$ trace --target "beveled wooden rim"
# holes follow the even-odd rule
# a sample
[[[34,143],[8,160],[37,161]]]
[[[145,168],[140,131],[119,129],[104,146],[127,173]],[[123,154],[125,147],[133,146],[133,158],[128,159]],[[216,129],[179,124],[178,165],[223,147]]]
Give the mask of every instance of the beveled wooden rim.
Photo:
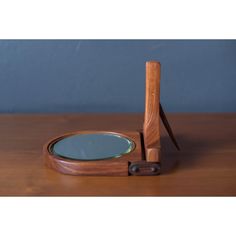
[[[71,132],[61,135],[55,137],[45,144],[43,148],[43,155],[45,163],[47,166],[55,170],[64,174],[74,175],[103,176],[128,176],[128,166],[129,162],[141,160],[142,155],[141,154],[142,150],[141,149],[139,132],[121,131],[118,132],[114,131],[97,131],[91,130],[89,131],[86,130],[82,131],[77,131]],[[119,136],[126,138],[132,142],[133,146],[131,152],[125,153],[119,157],[97,160],[75,160],[61,157],[54,154],[51,150],[52,145],[56,142],[66,137],[75,135],[80,134],[90,134],[93,133],[104,133],[111,134]]]
[[[78,131],[66,133],[62,135],[52,138],[44,147],[44,154],[45,152],[49,155],[54,158],[56,158],[62,161],[73,162],[73,163],[84,162],[106,161],[108,161],[114,159],[118,160],[119,158],[124,157],[129,154],[135,150],[137,145],[136,144],[134,140],[128,136],[114,131],[91,131],[86,130],[84,131]],[[81,135],[84,134],[112,134],[118,136],[123,137],[127,139],[132,142],[132,149],[127,153],[121,154],[120,156],[104,158],[105,159],[93,160],[77,160],[64,157],[63,157],[59,155],[54,155],[56,154],[52,152],[52,146],[57,142],[65,138],[76,135]]]

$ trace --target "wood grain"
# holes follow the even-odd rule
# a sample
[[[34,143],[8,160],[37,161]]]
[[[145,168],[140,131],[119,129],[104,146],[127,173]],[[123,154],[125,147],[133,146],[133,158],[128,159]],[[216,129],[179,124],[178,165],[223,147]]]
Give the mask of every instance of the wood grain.
[[[62,174],[46,167],[43,162],[42,153],[42,147],[50,138],[68,132],[72,132],[76,130],[128,130],[133,131],[141,129],[143,124],[143,114],[73,114],[42,115],[0,115],[0,195],[5,196],[108,196],[236,196],[236,114],[167,114],[168,118],[181,148],[180,153],[176,150],[162,126],[161,125],[162,165],[163,174],[158,176],[129,176],[125,177],[71,176]],[[173,165],[175,159],[179,160],[177,165]]]
[[[146,162],[160,162],[160,113],[159,109],[160,99],[160,63],[155,61],[146,62],[146,85],[145,110],[143,130],[145,150],[146,154]]]
[[[46,165],[51,168],[61,173],[66,174],[82,176],[128,176],[129,174],[128,167],[130,162],[136,162],[142,160],[142,152],[140,136],[139,132],[116,131],[110,132],[112,131],[89,131],[78,131],[57,136],[43,146],[43,153]],[[57,156],[50,151],[55,143],[60,140],[64,138],[68,137],[72,135],[83,134],[89,134],[93,133],[107,133],[119,135],[132,140],[135,145],[133,149],[130,153],[125,154],[118,158],[113,158],[105,160],[89,161],[70,160]]]

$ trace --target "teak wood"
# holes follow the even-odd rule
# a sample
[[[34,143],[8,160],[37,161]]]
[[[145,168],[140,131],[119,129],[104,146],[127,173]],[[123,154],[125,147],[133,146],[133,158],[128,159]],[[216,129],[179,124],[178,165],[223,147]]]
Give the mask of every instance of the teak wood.
[[[145,111],[143,128],[140,132],[134,131],[125,131],[115,130],[114,133],[124,136],[132,140],[135,144],[135,149],[131,152],[118,158],[106,160],[87,161],[71,160],[58,156],[51,151],[53,144],[66,137],[77,134],[92,133],[97,133],[97,130],[84,132],[78,131],[56,137],[51,140],[44,146],[43,151],[46,165],[51,168],[64,174],[79,175],[100,175],[104,176],[108,175],[113,176],[138,175],[156,175],[160,174],[160,111],[159,107],[160,101],[160,62],[150,61],[146,63],[146,88]],[[110,133],[110,131],[103,131],[106,133]]]
[[[143,132],[145,149],[146,157],[147,162],[160,162],[160,113],[159,109],[160,99],[160,62],[151,61],[146,63],[146,85],[145,112]]]
[[[137,162],[142,160],[142,152],[140,142],[140,134],[137,132],[132,132],[124,131],[121,133],[117,132],[105,131],[80,131],[74,132],[69,133],[55,137],[52,141],[50,141],[44,146],[43,150],[45,159],[45,163],[47,166],[64,174],[79,175],[88,175],[92,176],[95,175],[99,176],[99,175],[103,176],[107,175],[114,176],[127,176],[129,172],[128,167],[130,162]],[[89,134],[92,133],[104,133],[117,134],[121,136],[126,137],[132,140],[135,144],[134,150],[129,153],[125,154],[121,157],[117,158],[113,158],[106,160],[89,161],[69,160],[55,155],[50,151],[53,144],[62,139],[69,136],[77,134]]]

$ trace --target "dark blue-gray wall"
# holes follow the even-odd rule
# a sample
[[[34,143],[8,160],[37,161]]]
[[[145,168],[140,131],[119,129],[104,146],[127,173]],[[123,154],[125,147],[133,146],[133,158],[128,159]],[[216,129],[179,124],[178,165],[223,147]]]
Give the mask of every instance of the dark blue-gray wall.
[[[0,40],[0,112],[114,112],[142,112],[144,108],[145,60],[158,60],[162,63],[161,100],[166,110],[170,112],[236,112],[236,40],[122,40]]]

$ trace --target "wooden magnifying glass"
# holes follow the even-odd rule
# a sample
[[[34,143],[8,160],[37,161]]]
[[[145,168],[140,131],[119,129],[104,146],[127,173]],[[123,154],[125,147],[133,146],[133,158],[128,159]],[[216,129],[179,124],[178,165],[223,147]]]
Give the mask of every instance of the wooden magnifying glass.
[[[78,131],[66,134],[56,137],[51,140],[44,146],[43,151],[46,165],[51,168],[63,174],[93,176],[117,176],[140,175],[156,175],[160,174],[161,166],[160,147],[160,117],[172,140],[178,149],[179,148],[164,112],[160,104],[160,63],[155,61],[150,61],[146,63],[146,87],[145,110],[143,129],[141,132],[135,131]]]

